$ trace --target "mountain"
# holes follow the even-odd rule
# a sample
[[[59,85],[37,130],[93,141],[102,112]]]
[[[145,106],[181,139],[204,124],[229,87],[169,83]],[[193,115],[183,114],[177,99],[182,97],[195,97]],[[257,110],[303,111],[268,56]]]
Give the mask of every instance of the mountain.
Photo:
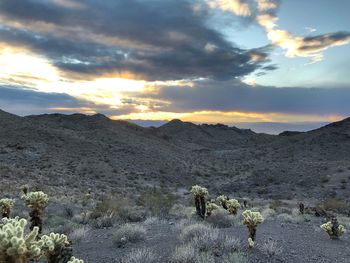
[[[146,128],[124,121],[112,120],[100,114],[90,116],[81,114],[66,115],[60,114],[49,114],[20,117],[0,110],[0,176],[3,190],[16,188],[25,183],[51,188],[66,194],[66,188],[76,191],[90,188],[101,193],[134,191],[138,193],[150,187],[187,188],[196,183],[210,186],[211,191],[217,193],[234,193],[241,195],[267,196],[272,198],[311,197],[349,197],[349,192],[346,188],[350,178],[350,118],[312,131],[299,133],[288,132],[280,135],[257,134],[252,131],[224,125],[198,125],[178,120],[173,120],[159,127]]]

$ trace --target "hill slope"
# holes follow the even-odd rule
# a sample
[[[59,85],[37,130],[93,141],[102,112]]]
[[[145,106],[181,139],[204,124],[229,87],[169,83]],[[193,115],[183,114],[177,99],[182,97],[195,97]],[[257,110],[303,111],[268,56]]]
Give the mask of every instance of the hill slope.
[[[303,196],[324,197],[335,196],[344,197],[349,195],[346,186],[350,177],[350,119],[328,125],[317,130],[285,136],[273,136],[221,125],[197,125],[174,120],[158,128],[145,128],[123,121],[114,121],[100,114],[89,116],[78,114],[69,115],[55,114],[21,117],[0,111],[0,173],[3,189],[7,191],[23,183],[29,183],[54,187],[64,192],[66,187],[80,189],[92,188],[103,192],[118,191],[122,192],[133,191],[139,192],[151,186],[172,187],[187,187],[195,183],[207,185],[216,192],[238,192],[242,195],[250,194],[258,196],[281,197]]]

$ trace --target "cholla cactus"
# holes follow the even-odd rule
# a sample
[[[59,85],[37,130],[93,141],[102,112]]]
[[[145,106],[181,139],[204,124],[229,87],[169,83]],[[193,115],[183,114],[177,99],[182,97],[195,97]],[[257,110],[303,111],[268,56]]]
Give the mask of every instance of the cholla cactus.
[[[237,213],[239,208],[241,208],[241,206],[239,202],[235,199],[231,199],[227,201],[227,207],[230,214],[236,215]]]
[[[191,192],[192,194],[196,196],[206,196],[208,195],[208,191],[207,188],[199,186],[200,185],[194,185],[193,187],[192,185]]]
[[[29,215],[30,215],[31,219],[31,224],[30,229],[32,229],[36,226],[39,227],[39,233],[41,233],[42,229],[42,215],[43,211],[46,207],[48,204],[49,199],[47,195],[43,192],[41,191],[37,191],[39,192],[30,192],[26,194],[22,195],[22,197],[21,197],[25,202],[27,207],[32,209],[32,210]]]
[[[226,210],[228,209],[227,205],[228,197],[224,195],[221,195],[217,197],[216,200],[219,205],[220,205]]]
[[[207,204],[206,208],[207,216],[210,216],[214,210],[218,209],[220,207],[214,203],[211,202]]]
[[[256,229],[257,225],[263,222],[263,219],[260,213],[261,212],[252,212],[251,210],[247,210],[242,213],[242,214],[244,218],[243,223],[243,224],[247,226],[249,233],[249,238],[253,239],[251,240],[254,241],[255,241],[256,233]]]
[[[14,205],[15,201],[13,199],[5,198],[0,200],[0,206],[3,219],[4,218],[10,218],[11,211]]]
[[[205,197],[209,194],[207,188],[196,185],[191,187],[191,192],[194,196],[196,209],[197,215],[198,215],[203,218],[205,218],[206,214],[206,201]]]
[[[248,246],[249,248],[253,248],[255,244],[255,242],[251,239],[253,238],[248,238]]]
[[[74,257],[73,257],[66,263],[84,263],[84,261],[76,258]]]
[[[61,262],[60,259],[65,256],[64,250],[70,245],[67,236],[63,234],[58,234],[52,233],[49,235],[45,235],[40,239],[44,242],[42,249],[45,256],[48,262],[49,263],[54,263]],[[68,258],[68,260],[71,256],[71,253]]]
[[[41,254],[41,250],[43,243],[42,241],[37,241],[38,231],[39,230],[36,226],[28,235],[23,234],[28,221],[24,219],[20,219],[17,217],[13,219],[8,219],[6,218],[2,220],[2,224],[0,224],[0,262],[17,263],[25,263],[29,260],[38,259]]]
[[[339,224],[336,218],[334,217],[330,221],[326,223],[321,225],[320,227],[328,234],[331,239],[339,239],[339,237],[343,235],[346,231],[344,226]]]

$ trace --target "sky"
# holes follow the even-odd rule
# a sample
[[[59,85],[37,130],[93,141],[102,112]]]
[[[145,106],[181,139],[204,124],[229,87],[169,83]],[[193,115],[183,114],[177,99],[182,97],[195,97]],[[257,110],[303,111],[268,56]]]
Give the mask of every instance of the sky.
[[[0,0],[0,109],[20,115],[26,115],[59,112],[69,114],[78,112],[87,114],[102,113],[114,119],[136,120],[142,123],[158,123],[176,118],[197,123],[223,123],[249,128],[267,127],[269,123],[277,123],[289,129],[305,130],[350,116],[350,20],[348,15],[350,1],[344,0],[134,0]]]

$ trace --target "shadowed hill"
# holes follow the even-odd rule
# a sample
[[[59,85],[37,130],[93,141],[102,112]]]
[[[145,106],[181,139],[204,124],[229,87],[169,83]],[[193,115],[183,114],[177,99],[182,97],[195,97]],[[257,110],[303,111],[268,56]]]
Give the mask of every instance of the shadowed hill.
[[[112,120],[101,114],[89,116],[81,114],[66,115],[60,114],[48,114],[33,116],[19,117],[0,110],[0,173],[3,188],[7,189],[26,182],[59,188],[66,187],[81,189],[91,188],[105,192],[114,191],[140,191],[151,186],[188,187],[196,182],[208,186],[215,192],[235,191],[243,195],[247,194],[274,197],[309,196],[325,197],[334,196],[350,196],[345,186],[350,177],[350,123],[348,119],[309,132],[293,134],[293,136],[276,136],[256,133],[220,124],[214,125],[196,125],[192,123],[173,120],[158,128],[145,128],[123,121]]]

